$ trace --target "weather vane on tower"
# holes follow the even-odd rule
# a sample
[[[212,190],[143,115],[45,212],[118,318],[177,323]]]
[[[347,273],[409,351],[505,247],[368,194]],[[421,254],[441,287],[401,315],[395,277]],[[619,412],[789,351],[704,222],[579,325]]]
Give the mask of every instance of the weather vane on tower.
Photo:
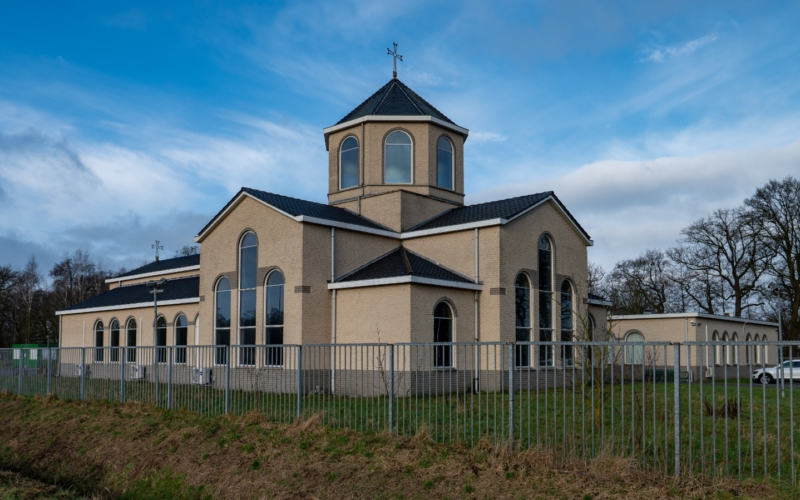
[[[155,249],[156,253],[155,258],[156,261],[159,261],[159,250],[163,250],[164,249],[163,245],[160,245],[160,241],[156,239],[155,244],[151,245],[151,248]]]
[[[393,43],[394,50],[387,48],[387,54],[392,55],[394,59],[393,68],[393,78],[397,78],[397,60],[403,61],[403,56],[398,54],[397,51],[398,44],[394,41]]]

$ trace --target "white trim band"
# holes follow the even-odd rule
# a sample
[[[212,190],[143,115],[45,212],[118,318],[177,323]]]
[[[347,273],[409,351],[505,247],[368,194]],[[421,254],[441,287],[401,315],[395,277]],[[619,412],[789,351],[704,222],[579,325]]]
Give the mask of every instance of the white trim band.
[[[153,307],[153,302],[148,302],[138,303],[99,307],[71,310],[56,311],[57,316],[86,313],[97,312],[121,310],[129,309],[148,308]],[[199,297],[194,298],[166,300],[157,302],[159,306],[179,305],[184,304],[197,303],[201,302]]]
[[[178,268],[166,269],[162,271],[158,271],[127,276],[106,279],[104,283],[115,283],[124,281],[128,281],[141,278],[161,275],[200,270],[200,265],[194,265]]]
[[[652,319],[664,319],[687,318],[703,318],[713,320],[717,320],[768,326],[778,328],[778,323],[769,322],[744,318],[695,312],[689,312],[687,313],[644,314],[630,315],[617,315],[611,316],[611,320],[629,320]]]
[[[390,278],[383,278],[377,279],[335,283],[328,283],[328,289],[331,290],[377,286],[401,284],[411,283],[462,289],[482,291],[483,285],[479,283],[467,283],[445,280],[427,278],[410,275]]]
[[[324,128],[323,132],[326,138],[330,134],[343,129],[349,128],[362,123],[373,122],[428,122],[433,123],[441,127],[449,129],[465,136],[469,136],[469,130],[459,126],[429,115],[419,116],[395,115],[369,115],[352,120],[336,125]]]

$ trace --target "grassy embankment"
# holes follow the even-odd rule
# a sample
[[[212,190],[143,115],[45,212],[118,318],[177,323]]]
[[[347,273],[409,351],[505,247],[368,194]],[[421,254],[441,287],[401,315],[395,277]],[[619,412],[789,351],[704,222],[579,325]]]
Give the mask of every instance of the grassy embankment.
[[[2,394],[0,408],[3,419],[0,436],[0,496],[14,498],[77,498],[81,497],[160,498],[579,498],[587,500],[605,498],[796,498],[797,491],[775,486],[769,482],[689,478],[673,479],[660,472],[642,469],[631,461],[602,454],[587,464],[558,461],[548,452],[535,449],[524,452],[508,452],[484,442],[473,448],[458,444],[436,444],[424,431],[413,437],[396,437],[381,433],[358,433],[319,426],[317,419],[291,425],[270,423],[260,414],[207,417],[184,411],[167,411],[135,403],[123,405],[94,402],[71,402],[50,398],[26,398]]]

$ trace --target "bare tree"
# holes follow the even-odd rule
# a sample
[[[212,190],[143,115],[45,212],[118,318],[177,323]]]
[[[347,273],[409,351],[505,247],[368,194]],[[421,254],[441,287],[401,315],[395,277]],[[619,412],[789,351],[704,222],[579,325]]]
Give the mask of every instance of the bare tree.
[[[52,289],[57,298],[59,307],[64,308],[68,307],[108,290],[104,280],[109,276],[108,272],[102,270],[102,265],[93,261],[89,254],[81,250],[77,250],[72,256],[64,256],[61,261],[55,264],[49,274],[53,278]]]
[[[680,307],[680,294],[675,285],[672,275],[674,270],[673,265],[664,252],[657,250],[647,250],[637,258],[618,262],[613,270],[608,276],[606,285],[609,300],[613,303],[613,308],[616,314],[640,314],[648,310],[657,313],[672,312]]]
[[[15,287],[17,298],[24,308],[25,314],[25,327],[22,340],[23,343],[30,343],[32,336],[31,337],[32,323],[31,318],[37,291],[39,288],[42,280],[38,270],[38,264],[35,257],[31,256],[22,272],[18,273]]]
[[[768,272],[779,286],[787,300],[788,306],[788,323],[783,338],[795,340],[800,338],[800,180],[788,177],[781,181],[772,180],[757,190],[754,196],[744,201],[752,217],[759,221],[765,240],[775,254],[769,263]]]
[[[196,245],[190,246],[187,245],[178,250],[174,252],[174,257],[179,257],[195,255],[199,254],[199,246]]]
[[[678,265],[675,280],[681,290],[700,309],[710,314],[725,312],[727,301],[732,301],[733,311],[738,318],[745,310],[758,305],[754,300],[761,279],[767,268],[771,253],[769,247],[764,244],[760,221],[742,208],[716,210],[707,217],[697,220],[682,231],[681,246],[667,250],[667,256]]]

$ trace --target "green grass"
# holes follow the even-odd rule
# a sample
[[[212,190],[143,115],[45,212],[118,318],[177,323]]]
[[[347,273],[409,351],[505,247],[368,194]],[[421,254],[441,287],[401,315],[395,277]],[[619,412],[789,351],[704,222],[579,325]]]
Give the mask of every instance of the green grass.
[[[603,453],[631,458],[645,466],[671,472],[675,464],[674,384],[657,382],[614,384],[598,380],[593,384],[535,390],[522,389],[514,393],[513,427],[510,418],[511,401],[508,392],[463,393],[435,396],[406,396],[395,399],[394,432],[410,437],[424,432],[438,442],[464,442],[472,446],[483,440],[508,446],[512,437],[517,448],[540,447],[550,449],[563,458],[591,458]],[[714,475],[793,478],[790,448],[800,449],[800,391],[786,389],[786,398],[778,398],[778,386],[750,385],[748,379],[731,379],[726,382],[681,384],[680,459],[684,471]],[[382,432],[389,427],[389,397],[351,397],[326,394],[309,394],[301,399],[303,419],[317,415],[322,424],[335,428],[347,428],[362,432]],[[290,423],[297,419],[298,400],[296,395],[232,390],[229,399],[229,411],[238,415],[257,409],[272,421]],[[214,387],[176,386],[172,390],[171,407],[211,415],[225,414],[226,391]],[[156,383],[129,380],[126,384],[126,400],[167,407],[167,384],[160,384],[157,398]],[[119,401],[119,381],[87,379],[85,385],[86,399]],[[62,399],[81,399],[81,380],[73,377],[62,377],[52,381],[53,391]],[[725,408],[726,394],[737,403],[738,413],[735,418],[725,418],[724,410],[715,417],[707,414],[706,403],[719,410]],[[22,388],[24,394],[45,393],[41,380],[33,379]],[[0,388],[17,389],[17,379],[0,379]],[[201,430],[208,438],[217,432],[218,424],[212,422]],[[247,444],[241,451],[250,454],[255,448]],[[798,475],[800,460],[795,458],[794,475]],[[332,453],[336,453],[338,445],[334,442],[329,444]]]

